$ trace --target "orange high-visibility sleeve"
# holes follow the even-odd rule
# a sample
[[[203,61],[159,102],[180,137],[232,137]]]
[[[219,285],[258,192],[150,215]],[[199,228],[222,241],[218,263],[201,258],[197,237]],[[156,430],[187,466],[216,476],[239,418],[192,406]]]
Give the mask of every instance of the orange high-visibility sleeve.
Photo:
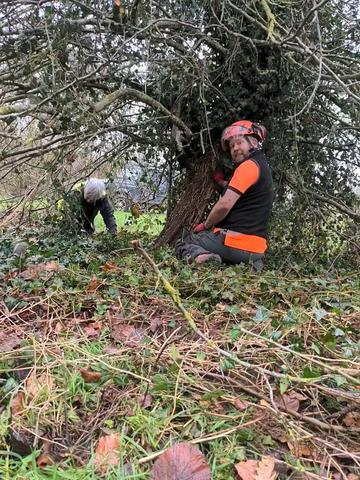
[[[236,169],[228,185],[228,187],[238,193],[242,194],[246,192],[246,190],[256,183],[258,181],[260,174],[260,169],[256,162],[250,159],[248,159],[239,165]]]

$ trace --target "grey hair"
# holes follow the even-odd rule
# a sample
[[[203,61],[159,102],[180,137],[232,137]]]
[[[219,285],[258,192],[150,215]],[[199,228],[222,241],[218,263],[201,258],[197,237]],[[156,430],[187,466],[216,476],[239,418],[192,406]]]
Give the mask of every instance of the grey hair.
[[[84,199],[88,202],[93,203],[102,198],[106,196],[106,190],[105,183],[103,180],[96,178],[90,178],[86,183],[84,189]]]

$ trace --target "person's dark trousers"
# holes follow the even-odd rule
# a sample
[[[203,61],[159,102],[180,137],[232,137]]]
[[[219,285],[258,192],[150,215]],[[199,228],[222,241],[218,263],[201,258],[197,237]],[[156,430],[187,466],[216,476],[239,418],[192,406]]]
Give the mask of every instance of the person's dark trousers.
[[[175,249],[176,257],[180,260],[188,258],[194,260],[198,255],[212,253],[218,254],[224,263],[231,264],[240,264],[240,263],[252,265],[253,271],[260,272],[263,266],[263,262],[264,254],[259,254],[229,247],[224,245],[224,234],[220,233],[215,233],[211,231],[203,231],[199,233],[188,233],[176,242]]]

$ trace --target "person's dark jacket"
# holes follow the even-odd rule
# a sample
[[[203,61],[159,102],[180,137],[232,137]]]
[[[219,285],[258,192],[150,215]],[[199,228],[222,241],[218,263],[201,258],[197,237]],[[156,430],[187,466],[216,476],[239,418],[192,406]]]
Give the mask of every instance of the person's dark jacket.
[[[101,214],[107,229],[110,233],[115,234],[117,233],[117,227],[115,218],[114,213],[114,209],[108,197],[106,196],[103,198],[98,200],[93,203],[89,203],[85,201],[82,192],[81,199],[81,218],[83,227],[88,234],[95,233],[94,220],[99,211]]]
[[[94,222],[96,215],[100,212],[108,231],[113,234],[117,234],[117,227],[114,215],[114,209],[111,202],[107,196],[92,203],[85,202],[84,195],[84,187],[73,189],[65,194],[63,198],[59,202],[57,206],[68,227],[73,226],[77,229],[83,229],[89,234],[93,234],[95,231]]]

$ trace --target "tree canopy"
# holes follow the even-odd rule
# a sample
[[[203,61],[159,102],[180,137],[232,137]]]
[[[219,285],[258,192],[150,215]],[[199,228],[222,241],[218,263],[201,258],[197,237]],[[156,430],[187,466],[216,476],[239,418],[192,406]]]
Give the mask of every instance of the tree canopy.
[[[80,155],[92,171],[105,162],[119,162],[143,153],[151,162],[163,158],[177,169],[178,163],[191,172],[201,157],[211,150],[216,153],[215,142],[223,128],[241,117],[263,122],[269,132],[265,147],[276,179],[278,204],[283,211],[286,205],[303,215],[305,197],[308,205],[325,201],[357,222],[360,218],[354,203],[354,190],[359,178],[359,113],[360,97],[359,48],[359,21],[356,1],[274,1],[188,0],[160,2],[71,0],[63,1],[8,0],[0,3],[2,26],[0,33],[0,80],[1,90],[0,121],[3,125],[0,176],[3,181],[17,171],[21,173],[37,170],[54,184],[68,180],[69,168]]]

